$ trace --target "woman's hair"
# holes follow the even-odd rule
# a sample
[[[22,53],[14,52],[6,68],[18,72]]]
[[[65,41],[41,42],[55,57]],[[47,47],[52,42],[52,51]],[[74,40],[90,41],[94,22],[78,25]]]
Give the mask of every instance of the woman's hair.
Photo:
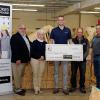
[[[8,37],[9,36],[10,36],[8,32],[8,30],[2,30],[5,31]],[[3,34],[1,30],[1,36],[3,36]]]
[[[41,29],[40,29],[37,31],[37,35],[39,33],[40,34],[44,34],[44,31]]]
[[[45,41],[45,31],[44,33],[43,29],[39,29],[37,32],[37,37],[39,34],[43,34],[44,38],[43,38]]]

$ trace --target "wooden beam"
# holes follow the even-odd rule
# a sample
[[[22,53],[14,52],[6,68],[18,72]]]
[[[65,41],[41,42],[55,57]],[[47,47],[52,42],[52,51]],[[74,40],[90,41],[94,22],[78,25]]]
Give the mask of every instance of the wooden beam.
[[[79,11],[88,7],[90,7],[94,6],[98,4],[100,4],[100,0],[85,0],[85,1],[78,3],[75,4],[71,6],[60,11],[55,14],[58,15],[54,17],[56,17],[60,15],[69,15],[67,14],[71,13],[75,11]]]

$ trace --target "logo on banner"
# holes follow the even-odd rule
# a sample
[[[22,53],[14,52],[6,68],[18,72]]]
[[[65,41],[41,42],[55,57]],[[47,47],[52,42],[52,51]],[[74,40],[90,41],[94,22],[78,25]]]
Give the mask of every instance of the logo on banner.
[[[2,76],[4,77],[0,77],[0,84],[6,83],[10,83],[10,76]]]
[[[10,16],[10,6],[8,6],[0,5],[0,16]]]

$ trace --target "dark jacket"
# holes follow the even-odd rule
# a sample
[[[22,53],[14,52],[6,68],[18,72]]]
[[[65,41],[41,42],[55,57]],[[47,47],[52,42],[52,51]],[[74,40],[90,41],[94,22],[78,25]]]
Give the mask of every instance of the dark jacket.
[[[83,35],[82,37],[80,41],[80,43],[78,37],[77,36],[71,40],[74,42],[72,43],[77,44],[82,44],[83,46],[83,61],[86,61],[86,57],[88,56],[89,50],[89,44],[88,39],[86,39]]]
[[[12,54],[11,61],[12,63],[16,63],[17,60],[21,60],[21,63],[26,63],[30,61],[30,54],[26,44],[23,38],[20,34],[20,33],[17,32],[17,33],[12,36],[10,41],[11,49],[11,54],[12,52],[11,56]],[[27,36],[26,36],[28,40],[29,40]],[[31,46],[30,45],[30,47],[31,47]]]
[[[38,40],[34,40],[31,46],[31,57],[35,59],[40,59],[42,55],[44,58],[45,60],[45,49],[47,42],[43,41],[44,42],[39,42]]]

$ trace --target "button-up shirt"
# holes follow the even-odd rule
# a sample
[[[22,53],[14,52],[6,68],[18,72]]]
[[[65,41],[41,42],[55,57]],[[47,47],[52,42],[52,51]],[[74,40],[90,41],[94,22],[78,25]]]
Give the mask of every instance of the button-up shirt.
[[[26,44],[29,51],[30,53],[30,44],[27,38],[26,39],[26,35],[22,35],[23,38]]]

